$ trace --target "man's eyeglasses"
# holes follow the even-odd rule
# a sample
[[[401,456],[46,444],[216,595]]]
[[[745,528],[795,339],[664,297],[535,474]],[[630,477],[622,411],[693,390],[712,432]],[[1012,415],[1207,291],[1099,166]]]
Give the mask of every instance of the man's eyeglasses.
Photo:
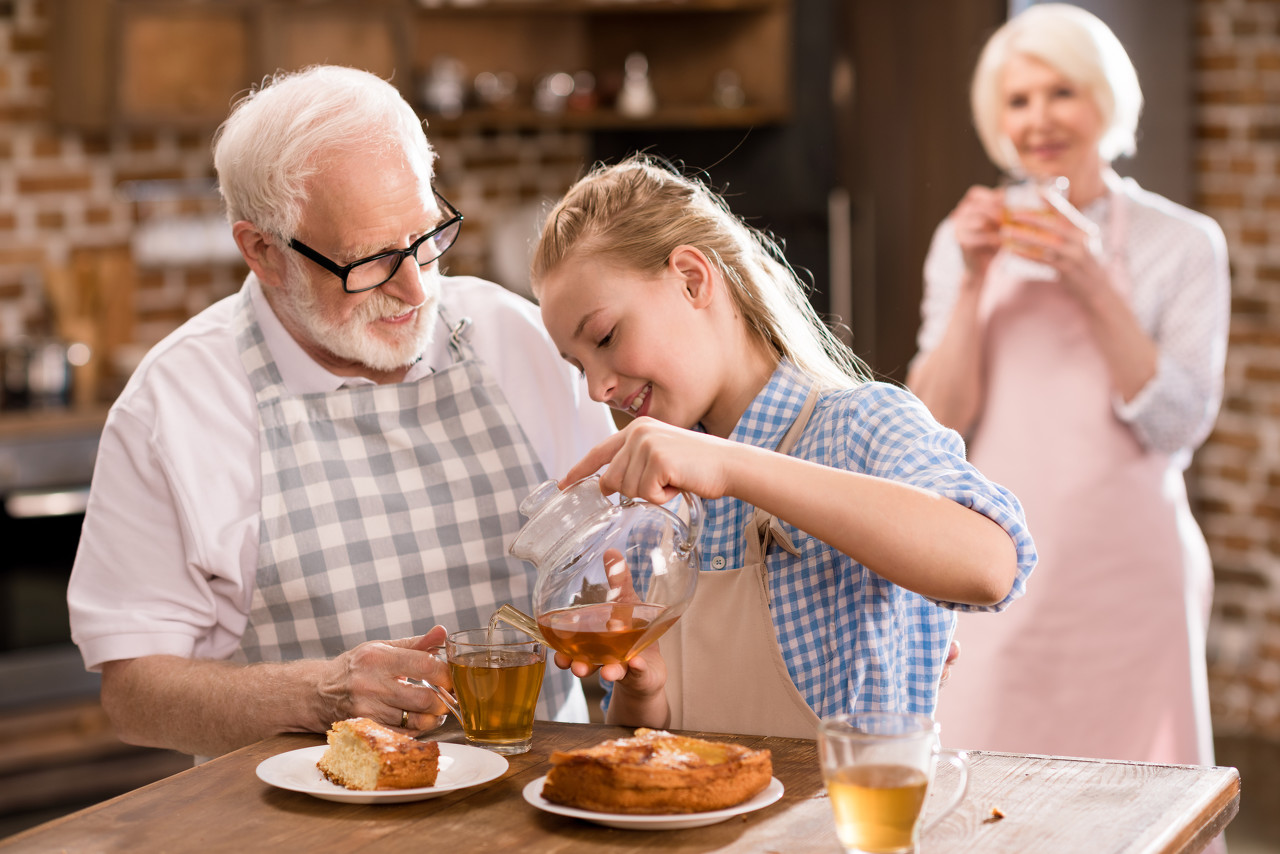
[[[338,277],[347,293],[359,293],[382,286],[393,277],[406,257],[413,257],[420,267],[425,267],[443,255],[456,241],[464,216],[438,192],[432,191],[448,215],[443,223],[420,237],[407,249],[393,249],[360,259],[344,266],[338,264],[295,238],[288,243],[292,249]]]

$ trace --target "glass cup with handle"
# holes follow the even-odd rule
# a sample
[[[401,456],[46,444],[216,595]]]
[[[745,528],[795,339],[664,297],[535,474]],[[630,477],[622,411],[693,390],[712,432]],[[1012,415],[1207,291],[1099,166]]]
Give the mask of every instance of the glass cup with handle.
[[[941,750],[938,724],[924,714],[870,712],[838,715],[822,719],[818,732],[818,748],[823,778],[834,815],[838,836],[846,854],[905,854],[916,851],[920,837],[959,805],[967,790],[969,760],[966,752]],[[953,797],[927,824],[922,821],[927,794],[931,786],[939,757],[955,766],[961,775]]]
[[[546,646],[524,633],[512,629],[481,628],[451,632],[444,645],[431,651],[448,664],[454,685],[453,694],[436,685],[418,680],[409,680],[414,684],[431,688],[457,718],[469,743],[506,755],[524,753],[530,749],[536,705],[545,672]]]

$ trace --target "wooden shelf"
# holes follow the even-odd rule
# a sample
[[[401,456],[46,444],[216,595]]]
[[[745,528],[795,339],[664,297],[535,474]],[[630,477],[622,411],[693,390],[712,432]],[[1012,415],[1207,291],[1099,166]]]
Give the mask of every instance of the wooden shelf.
[[[475,110],[455,119],[427,117],[434,128],[554,128],[578,130],[606,130],[640,128],[684,129],[746,127],[783,122],[791,115],[792,0],[627,0],[603,3],[586,0],[494,0],[474,5],[426,7],[416,14],[412,48],[413,78],[424,89],[436,63],[446,59],[460,67],[463,81],[471,81],[482,71],[515,76],[517,108],[506,110]],[[548,74],[590,72],[603,109],[540,114],[530,107],[539,81]],[[656,96],[657,112],[640,120],[613,111],[611,99],[621,85],[627,57],[637,52],[646,56],[650,81]],[[743,108],[725,109],[713,106],[717,75],[726,70],[736,74],[746,102]]]
[[[701,128],[705,129],[768,126],[785,121],[790,113],[779,109],[753,108],[726,109],[711,107],[672,107],[659,110],[645,118],[631,118],[609,109],[586,112],[566,111],[562,113],[548,114],[529,109],[491,110],[468,110],[456,119],[424,113],[429,132],[449,133],[479,131],[596,130],[659,129]]]
[[[455,120],[425,115],[436,129],[559,128],[577,130],[746,127],[785,121],[791,112],[791,0],[462,0],[310,0],[229,0],[175,3],[158,0],[51,0],[54,114],[60,125],[90,131],[178,128],[202,132],[220,125],[233,98],[274,71],[325,61],[362,67],[391,80],[419,110],[425,106],[424,84],[436,60],[445,55],[461,64],[467,87],[484,71],[515,74],[517,110],[472,111]],[[530,107],[537,82],[547,74],[590,72],[608,105],[620,82],[627,55],[645,53],[659,110],[645,119],[631,119],[606,108],[589,112],[538,113]],[[747,106],[736,110],[712,107],[716,74],[731,69],[739,77]]]
[[[522,15],[557,14],[598,15],[620,15],[756,11],[786,6],[786,0],[460,0],[418,0],[419,12],[480,16],[517,14]]]

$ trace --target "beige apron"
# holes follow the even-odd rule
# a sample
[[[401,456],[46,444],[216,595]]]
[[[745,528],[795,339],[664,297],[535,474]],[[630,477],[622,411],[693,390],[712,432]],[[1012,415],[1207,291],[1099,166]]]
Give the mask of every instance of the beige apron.
[[[1182,474],[1166,454],[1145,450],[1114,413],[1109,372],[1079,302],[1057,281],[1023,281],[994,266],[979,309],[986,324],[986,400],[968,458],[986,477],[1011,489],[1021,501],[1040,558],[1024,598],[1002,614],[960,613],[955,636],[963,647],[960,661],[940,698],[936,714],[945,742],[953,747],[1172,763],[1211,764],[1212,760],[1203,643],[1212,583],[1207,548],[1189,510]],[[1108,266],[1116,289],[1126,295],[1130,287],[1124,252],[1128,200],[1119,190],[1113,194]]]
[[[746,564],[740,568],[699,572],[698,591],[684,615],[659,642],[668,671],[667,692],[672,728],[703,731],[814,739],[819,720],[790,678],[774,628],[769,606],[767,552],[772,541],[794,554],[798,554],[775,517],[757,509],[746,533]],[[817,392],[811,390],[802,410],[777,447],[777,452],[788,454],[803,431],[817,401]]]

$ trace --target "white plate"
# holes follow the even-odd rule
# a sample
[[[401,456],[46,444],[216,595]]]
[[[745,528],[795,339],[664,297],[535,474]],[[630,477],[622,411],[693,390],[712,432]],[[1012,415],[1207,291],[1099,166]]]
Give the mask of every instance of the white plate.
[[[323,745],[294,750],[268,758],[257,766],[257,775],[262,781],[279,788],[300,792],[325,800],[361,804],[389,804],[416,801],[437,797],[453,790],[474,786],[494,780],[506,772],[509,766],[505,757],[487,750],[469,745],[440,742],[439,770],[435,786],[429,787],[367,791],[351,790],[327,780],[315,765],[327,748]]]
[[[784,793],[784,787],[776,777],[772,777],[768,786],[754,797],[736,806],[724,809],[697,813],[648,815],[609,813],[574,808],[548,801],[541,796],[543,785],[546,779],[545,775],[526,785],[523,790],[523,798],[536,808],[559,815],[587,820],[613,828],[647,830],[660,830],[694,828],[718,823],[731,817],[761,809],[778,801]]]

